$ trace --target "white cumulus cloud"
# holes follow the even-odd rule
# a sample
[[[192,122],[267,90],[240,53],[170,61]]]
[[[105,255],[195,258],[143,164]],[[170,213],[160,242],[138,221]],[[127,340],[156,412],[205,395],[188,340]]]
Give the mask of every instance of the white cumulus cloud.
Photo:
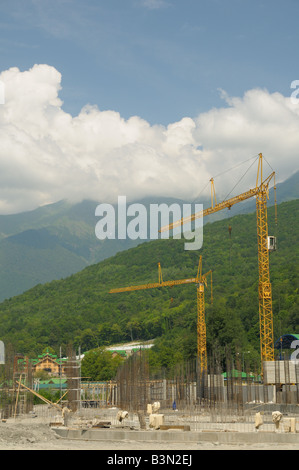
[[[0,105],[0,213],[11,213],[35,208],[40,205],[64,199],[76,200],[91,199],[101,202],[116,202],[119,195],[125,195],[130,200],[136,200],[149,195],[178,197],[190,200],[196,197],[211,177],[261,152],[265,155],[282,180],[298,169],[299,127],[299,105],[292,103],[289,97],[259,89],[249,90],[242,98],[228,97],[223,91],[224,108],[213,109],[194,118],[186,117],[167,126],[151,125],[141,117],[133,116],[126,120],[113,110],[100,110],[97,106],[86,105],[77,116],[72,116],[63,110],[63,104],[59,96],[61,88],[61,74],[52,66],[41,64],[23,72],[15,67],[1,73],[0,78],[5,90],[5,103]],[[233,182],[231,175],[227,174],[216,183],[223,194]]]

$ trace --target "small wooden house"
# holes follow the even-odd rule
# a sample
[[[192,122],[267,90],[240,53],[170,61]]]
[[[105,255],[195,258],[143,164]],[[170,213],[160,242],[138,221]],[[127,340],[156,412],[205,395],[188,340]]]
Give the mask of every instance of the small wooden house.
[[[62,360],[60,365],[60,359],[57,358],[57,355],[52,354],[47,351],[47,352],[40,355],[39,355],[37,359],[33,361],[32,368],[33,368],[33,372],[37,372],[42,370],[47,372],[53,376],[59,376],[61,372],[62,376],[63,375],[65,374],[65,370],[64,363]],[[61,366],[61,371],[60,369]]]

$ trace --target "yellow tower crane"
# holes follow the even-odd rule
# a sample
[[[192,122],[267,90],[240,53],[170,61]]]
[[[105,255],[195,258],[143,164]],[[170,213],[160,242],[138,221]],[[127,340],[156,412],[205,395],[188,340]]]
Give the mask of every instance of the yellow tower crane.
[[[178,280],[163,281],[162,271],[160,261],[158,264],[158,282],[126,287],[111,289],[108,293],[116,293],[140,290],[164,287],[172,287],[176,285],[188,284],[193,283],[197,284],[197,355],[199,360],[201,371],[207,370],[207,357],[206,334],[205,309],[204,288],[207,284],[207,277],[211,275],[211,302],[213,302],[212,287],[212,272],[211,270],[204,274],[202,274],[202,256],[200,256],[197,273],[196,277]]]
[[[269,197],[269,183],[274,176],[274,190],[276,190],[275,181],[275,173],[274,171],[263,181],[263,157],[261,152],[258,157],[258,168],[256,182],[256,186],[243,193],[219,203],[216,202],[214,182],[212,177],[211,182],[211,207],[181,219],[167,226],[161,228],[160,232],[168,231],[183,224],[216,212],[226,208],[230,208],[235,204],[248,199],[252,197],[256,198],[257,230],[258,250],[259,286],[258,290],[259,300],[260,343],[261,351],[261,365],[263,369],[263,361],[274,361],[274,355],[273,326],[272,299],[269,269],[269,251],[274,251],[276,244],[275,237],[268,237],[267,208],[267,200]],[[276,196],[275,198],[275,211],[276,209]]]

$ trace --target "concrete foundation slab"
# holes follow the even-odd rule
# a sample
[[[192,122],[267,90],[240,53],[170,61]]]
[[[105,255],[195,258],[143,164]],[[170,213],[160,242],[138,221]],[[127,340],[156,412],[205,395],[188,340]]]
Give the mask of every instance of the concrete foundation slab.
[[[131,430],[103,429],[75,429],[63,427],[51,427],[61,438],[86,440],[115,441],[120,441],[155,442],[178,442],[194,442],[194,444],[202,442],[216,442],[222,444],[251,444],[270,443],[275,446],[275,444],[298,444],[299,450],[299,433],[294,434],[290,433],[280,433],[260,431],[256,432],[223,432],[219,431],[203,432],[169,431]]]

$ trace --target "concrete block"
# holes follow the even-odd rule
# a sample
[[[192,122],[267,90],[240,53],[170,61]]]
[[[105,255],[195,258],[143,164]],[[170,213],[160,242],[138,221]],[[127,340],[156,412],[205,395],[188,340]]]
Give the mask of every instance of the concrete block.
[[[292,433],[296,433],[296,418],[284,418],[283,422],[284,426],[284,432]]]
[[[190,425],[165,425],[161,424],[160,426],[160,430],[173,430],[186,431],[190,431]]]
[[[257,412],[255,415],[255,428],[258,429],[259,429],[259,427],[263,425],[263,420],[262,416],[260,412]]]
[[[164,416],[163,414],[159,414],[155,413],[156,414],[151,414],[149,417],[149,426],[152,428],[157,429],[161,428],[159,427],[164,424]]]
[[[286,383],[291,384],[297,382],[296,377],[295,362],[290,360],[291,361],[266,361],[263,363],[264,371],[264,384],[272,384],[277,383],[284,384]]]

